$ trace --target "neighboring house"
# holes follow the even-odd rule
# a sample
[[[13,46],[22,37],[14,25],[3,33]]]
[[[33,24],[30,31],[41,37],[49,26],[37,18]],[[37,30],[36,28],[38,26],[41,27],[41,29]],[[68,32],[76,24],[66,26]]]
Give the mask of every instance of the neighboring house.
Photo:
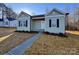
[[[1,8],[0,10],[0,27],[4,26],[3,25],[2,13]]]
[[[67,18],[68,13],[66,13],[62,11],[57,9],[54,9],[52,10],[46,14],[42,15],[38,15],[32,16],[24,12],[21,12],[18,17],[17,20],[18,22],[17,31],[30,31],[28,32],[33,31],[42,31],[52,33],[65,33],[65,21]]]
[[[5,5],[6,4],[0,3],[0,27],[16,27],[17,26],[17,22],[16,17],[17,17],[16,13]]]
[[[4,27],[17,27],[17,20],[13,18],[8,18],[8,16],[5,20],[4,18]]]
[[[17,27],[17,20],[13,18],[7,17],[5,16],[7,15],[3,15],[3,19],[1,16],[0,18],[0,27]]]
[[[3,24],[3,20],[4,19],[0,18],[0,27],[3,27],[4,22]]]
[[[17,18],[18,20],[17,19],[18,23],[17,30],[20,31],[30,31],[31,29],[31,16],[28,14],[22,11]]]

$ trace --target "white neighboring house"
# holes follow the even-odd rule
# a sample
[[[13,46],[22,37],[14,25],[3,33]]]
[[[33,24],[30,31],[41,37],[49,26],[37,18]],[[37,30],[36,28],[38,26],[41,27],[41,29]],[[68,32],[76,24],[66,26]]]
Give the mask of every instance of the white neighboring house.
[[[52,10],[46,14],[40,15],[31,16],[28,14],[24,12],[21,12],[18,17],[18,22],[17,31],[42,31],[52,33],[58,33],[56,34],[63,33],[64,35],[65,31],[65,21],[67,18],[68,13],[66,13],[62,11],[57,9],[54,9]]]
[[[0,3],[0,27],[16,27],[17,26],[17,20],[16,19],[14,19],[14,17],[13,18],[9,18],[13,16],[17,16],[17,15],[15,15],[15,12],[14,12],[8,8],[5,4],[2,3]],[[10,13],[10,15],[7,14]],[[11,16],[9,17],[9,16]]]
[[[4,27],[17,27],[17,20],[13,18],[8,17],[4,17],[4,22],[3,20],[4,24]]]
[[[13,18],[8,17],[10,18],[6,17],[5,13],[3,16],[3,19],[1,15],[0,22],[0,27],[17,27],[17,20]],[[1,12],[0,14],[2,15]]]
[[[28,14],[22,11],[17,18],[18,18],[17,22],[18,21],[17,31],[30,31],[31,29],[31,16]]]
[[[0,7],[0,27],[3,27],[3,23],[2,14],[2,9]]]

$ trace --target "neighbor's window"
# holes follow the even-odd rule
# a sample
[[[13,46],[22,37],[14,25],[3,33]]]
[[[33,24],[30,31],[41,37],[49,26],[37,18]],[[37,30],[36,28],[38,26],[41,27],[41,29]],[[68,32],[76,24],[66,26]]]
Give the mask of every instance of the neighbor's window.
[[[51,19],[49,19],[49,27],[51,27]]]
[[[19,22],[19,28],[20,26],[20,20]]]
[[[8,22],[6,22],[6,25],[8,25]]]
[[[25,25],[27,28],[28,23],[26,19],[26,25]]]
[[[57,27],[59,27],[59,19],[57,19]]]

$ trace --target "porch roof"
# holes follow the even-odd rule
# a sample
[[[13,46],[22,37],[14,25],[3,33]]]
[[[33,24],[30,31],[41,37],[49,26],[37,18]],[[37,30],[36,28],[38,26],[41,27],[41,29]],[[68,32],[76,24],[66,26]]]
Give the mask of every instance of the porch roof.
[[[43,14],[41,15],[36,15],[32,16],[32,19],[35,20],[44,20],[45,19],[45,15]]]

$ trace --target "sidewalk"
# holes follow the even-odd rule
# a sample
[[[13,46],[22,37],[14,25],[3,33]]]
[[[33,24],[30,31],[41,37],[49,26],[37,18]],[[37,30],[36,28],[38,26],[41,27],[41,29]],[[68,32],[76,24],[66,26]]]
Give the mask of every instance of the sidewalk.
[[[27,49],[31,47],[34,42],[40,37],[42,33],[41,32],[37,34],[36,34],[21,44],[11,50],[7,53],[4,55],[22,55]]]

